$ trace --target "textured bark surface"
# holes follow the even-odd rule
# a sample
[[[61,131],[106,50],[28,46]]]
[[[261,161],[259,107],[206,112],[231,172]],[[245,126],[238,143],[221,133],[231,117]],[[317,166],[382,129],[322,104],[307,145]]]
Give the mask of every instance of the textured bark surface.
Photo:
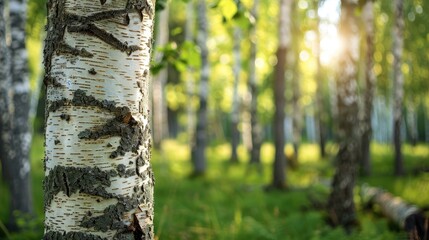
[[[168,70],[167,66],[159,72],[153,79],[153,140],[155,148],[160,148],[162,140],[168,137],[168,117],[166,97],[165,88],[167,82],[168,74]],[[158,17],[159,21],[157,23],[155,42],[156,46],[164,46],[168,43],[169,37],[169,10],[168,5],[162,11],[158,13]],[[163,54],[159,52],[155,57],[155,60],[158,62],[162,60]]]
[[[28,75],[27,52],[25,42],[26,37],[25,30],[27,0],[11,0],[9,8],[10,12],[11,35],[10,54],[11,60],[10,64],[12,81],[13,101],[14,109],[13,113],[12,134],[12,145],[15,150],[14,153],[13,162],[8,170],[9,178],[9,184],[12,201],[10,211],[11,213],[10,224],[12,224],[11,229],[17,229],[14,213],[15,211],[25,214],[31,214],[33,211],[30,181],[30,170],[29,153],[31,141],[31,135],[29,125],[30,93],[29,74]]]
[[[237,148],[239,144],[240,138],[240,133],[238,128],[239,120],[239,106],[238,85],[240,80],[241,64],[241,41],[242,37],[241,30],[238,26],[234,28],[233,40],[234,44],[233,49],[233,59],[234,57],[233,75],[234,79],[233,84],[233,94],[231,116],[231,157],[230,161],[233,163],[237,163],[238,161]]]
[[[402,143],[401,136],[402,113],[404,93],[403,84],[404,86],[404,77],[401,69],[402,63],[402,56],[404,40],[403,38],[404,24],[403,0],[393,0],[394,13],[393,40],[393,54],[394,58],[393,67],[393,98],[394,102],[393,111],[393,137],[395,157],[394,174],[399,176],[404,174],[404,170],[402,153],[401,148]]]
[[[251,43],[250,44],[249,69],[249,73],[248,86],[250,94],[250,120],[251,142],[250,160],[250,164],[256,164],[260,165],[260,151],[263,139],[261,126],[260,125],[258,119],[257,107],[258,103],[257,79],[256,74],[256,65],[257,43],[257,38],[256,29],[259,15],[258,11],[259,7],[259,0],[254,0],[252,8],[251,13],[254,18],[255,22],[251,29],[250,36]]]
[[[274,70],[274,82],[273,86],[275,109],[273,125],[273,130],[275,150],[275,157],[273,167],[273,172],[272,187],[281,189],[286,187],[286,176],[285,172],[286,164],[286,160],[284,151],[285,139],[285,129],[284,125],[285,113],[285,74],[288,50],[290,49],[291,39],[291,14],[292,0],[280,0],[279,13],[279,46],[276,55],[277,59],[277,63]]]
[[[390,193],[379,188],[362,185],[360,193],[363,204],[370,206],[375,205],[379,206],[383,214],[396,224],[406,231],[410,240],[429,240],[429,219],[425,217],[421,210],[417,206],[406,203],[403,199],[396,197]]]
[[[370,143],[372,138],[372,127],[371,123],[373,107],[373,100],[375,92],[376,77],[373,70],[374,65],[374,61],[373,57],[375,49],[375,44],[374,40],[375,34],[373,1],[371,0],[366,1],[362,11],[362,16],[364,23],[364,27],[366,35],[366,44],[365,67],[365,87],[362,116],[361,127],[362,132],[361,145],[361,151],[362,155],[361,162],[361,170],[364,175],[371,175]]]
[[[198,28],[197,43],[200,49],[201,59],[201,64],[199,98],[199,108],[197,112],[197,123],[195,133],[195,144],[192,148],[192,160],[194,168],[194,174],[199,175],[204,174],[206,167],[206,157],[205,152],[207,137],[207,103],[209,87],[208,83],[210,71],[209,67],[207,42],[208,36],[208,27],[206,11],[206,4],[205,0],[199,0],[197,6],[197,22]]]
[[[329,197],[328,204],[328,211],[330,219],[334,225],[341,225],[347,229],[354,226],[357,221],[356,211],[353,196],[353,189],[355,184],[358,167],[359,145],[358,112],[357,79],[357,62],[359,55],[358,47],[359,45],[359,34],[356,13],[357,3],[353,0],[341,0],[341,15],[339,25],[339,30],[343,40],[348,43],[347,47],[343,48],[342,51],[338,69],[339,69],[337,82],[338,106],[338,118],[339,124],[338,128],[339,148],[336,160],[336,170],[332,184],[332,191]]]
[[[44,52],[45,82],[47,89],[44,192],[45,192],[45,239],[153,239],[153,174],[150,164],[150,102],[148,90],[150,85],[149,67],[151,50],[154,11],[154,1],[137,0],[105,1],[49,0],[48,5],[48,21]]]

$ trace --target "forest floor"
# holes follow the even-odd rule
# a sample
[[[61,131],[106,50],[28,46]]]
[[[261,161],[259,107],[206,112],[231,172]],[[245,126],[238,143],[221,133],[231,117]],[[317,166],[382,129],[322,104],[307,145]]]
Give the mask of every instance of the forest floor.
[[[248,168],[246,151],[242,145],[239,149],[240,164],[229,164],[230,147],[227,143],[210,146],[207,150],[208,170],[204,178],[189,178],[191,171],[188,145],[179,141],[168,140],[163,143],[162,151],[154,150],[152,162],[156,180],[155,193],[155,229],[156,239],[188,240],[234,239],[325,240],[331,239],[338,240],[344,239],[377,240],[405,239],[405,234],[378,213],[363,210],[359,194],[359,186],[355,191],[355,200],[358,210],[360,226],[348,236],[341,228],[331,228],[325,221],[326,214],[318,205],[325,203],[329,192],[329,179],[334,173],[332,161],[336,149],[335,145],[328,145],[329,158],[320,160],[317,146],[313,144],[303,144],[300,149],[299,168],[287,171],[288,190],[267,192],[263,189],[271,180],[271,163],[273,159],[274,150],[272,144],[264,144],[262,150],[262,174],[254,168]],[[420,145],[414,146],[404,145],[405,163],[408,175],[400,178],[392,177],[393,161],[392,148],[386,145],[372,144],[373,168],[372,177],[359,178],[358,186],[364,183],[383,188],[411,203],[423,208],[429,204],[429,173],[418,171],[429,167],[429,146]],[[42,189],[43,173],[43,138],[38,136],[34,140],[32,151],[32,182],[35,212],[36,216],[29,220],[22,216],[20,223],[26,231],[19,234],[6,233],[3,225],[7,222],[8,206],[8,196],[4,183],[0,181],[0,239],[41,239],[43,234],[43,193]],[[289,146],[285,152],[292,151]]]

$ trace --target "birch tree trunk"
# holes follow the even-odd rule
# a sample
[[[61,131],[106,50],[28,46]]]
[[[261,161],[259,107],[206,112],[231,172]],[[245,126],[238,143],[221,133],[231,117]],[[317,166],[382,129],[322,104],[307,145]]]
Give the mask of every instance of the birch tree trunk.
[[[394,102],[393,117],[393,137],[395,153],[395,157],[394,174],[397,176],[404,175],[404,170],[403,161],[401,147],[401,131],[403,100],[404,92],[403,87],[404,83],[404,79],[403,74],[401,68],[402,63],[403,39],[404,20],[403,11],[403,0],[395,0],[393,1],[395,20],[394,19],[393,36],[393,54],[394,58],[393,67],[393,98]]]
[[[234,40],[233,53],[234,60],[233,73],[234,77],[233,90],[233,95],[231,117],[231,136],[232,134],[231,143],[231,157],[230,161],[233,163],[238,163],[237,149],[240,139],[240,134],[238,129],[239,119],[239,103],[238,88],[238,84],[240,79],[241,65],[241,50],[240,52],[241,44],[241,29],[238,27],[234,27],[233,42]]]
[[[48,19],[44,53],[45,79],[47,90],[44,191],[45,195],[45,232],[44,239],[153,239],[153,174],[150,164],[150,149],[151,145],[150,128],[150,101],[149,97],[150,75],[149,68],[153,34],[154,0],[142,0],[92,1],[86,0],[48,0]]]
[[[250,31],[250,45],[249,68],[249,73],[248,86],[250,94],[250,120],[251,142],[250,160],[250,164],[255,164],[260,165],[260,152],[262,141],[262,130],[258,120],[257,108],[258,100],[256,69],[257,40],[257,24],[259,16],[258,10],[259,6],[259,0],[254,0],[252,8],[251,13],[255,21]]]
[[[186,107],[187,115],[187,131],[190,143],[190,147],[192,147],[194,143],[193,144],[194,138],[193,140],[195,125],[195,117],[194,108],[192,102],[195,92],[195,85],[193,75],[193,69],[188,66],[184,76],[186,82],[186,86],[188,98],[188,103]],[[189,0],[186,5],[186,14],[185,37],[185,41],[190,42],[194,42],[194,26],[195,22],[194,17],[194,5],[193,0]]]
[[[153,129],[153,135],[154,147],[160,148],[162,140],[168,136],[168,119],[167,106],[165,92],[165,87],[167,82],[168,74],[168,69],[169,68],[165,67],[154,77],[153,82]],[[164,46],[168,43],[169,35],[169,9],[167,4],[165,8],[160,12],[158,16],[159,18],[156,37],[155,40],[157,46]],[[158,62],[162,60],[163,54],[159,52],[155,57]]]
[[[275,149],[275,157],[273,167],[273,172],[272,187],[281,189],[286,187],[286,176],[285,172],[286,164],[286,160],[284,151],[285,141],[285,136],[284,138],[285,130],[284,122],[285,116],[285,72],[287,60],[287,54],[290,49],[291,39],[291,14],[292,0],[280,0],[279,13],[279,44],[276,55],[277,57],[277,63],[274,70],[274,82],[273,87],[275,107],[275,111],[273,125],[273,130]]]
[[[12,138],[12,119],[13,111],[10,67],[10,58],[6,34],[6,20],[4,14],[5,1],[1,1],[0,4],[0,147],[0,158],[2,169],[2,179],[6,182],[10,179],[9,170],[14,155],[13,150],[15,149],[11,146]]]
[[[353,190],[355,183],[358,167],[359,144],[358,113],[357,78],[358,71],[357,66],[359,55],[358,47],[359,43],[358,26],[356,14],[357,2],[353,0],[341,0],[341,13],[339,25],[339,32],[347,46],[342,51],[338,69],[337,91],[338,97],[338,116],[339,126],[338,130],[339,144],[339,149],[336,161],[337,166],[332,185],[332,190],[328,202],[328,212],[330,219],[334,225],[340,225],[348,229],[354,226],[357,221],[356,211],[353,196]]]
[[[206,12],[206,4],[205,0],[199,0],[197,6],[197,13],[198,28],[197,43],[200,49],[201,53],[201,63],[199,103],[199,108],[197,114],[197,123],[195,133],[195,144],[192,149],[192,160],[194,168],[194,175],[201,175],[205,173],[206,167],[206,159],[205,150],[207,138],[207,102],[209,87],[208,83],[210,71],[209,67],[208,54],[207,40],[208,36],[208,26]]]
[[[316,29],[317,38],[315,46],[315,52],[317,64],[316,77],[317,86],[316,91],[316,112],[318,135],[317,139],[318,139],[320,154],[321,158],[326,158],[326,152],[325,148],[326,142],[326,115],[324,106],[323,95],[323,71],[321,63],[320,48],[321,40],[319,27],[320,19],[317,13],[317,31]],[[316,4],[318,10],[318,0]]]
[[[28,60],[25,42],[26,36],[25,32],[27,0],[11,0],[9,8],[10,12],[11,34],[10,54],[11,60],[10,64],[12,81],[13,101],[14,106],[12,128],[12,145],[15,150],[14,155],[13,162],[8,170],[9,172],[9,184],[11,195],[11,206],[10,210],[11,214],[10,219],[11,229],[18,229],[15,219],[15,211],[24,214],[32,214],[33,208],[30,180],[30,168],[29,153],[31,142],[31,135],[29,125],[30,95],[30,89],[27,60]]]
[[[365,80],[366,88],[364,94],[364,104],[362,114],[363,114],[362,123],[362,132],[361,147],[362,157],[361,161],[362,173],[367,176],[371,174],[370,144],[372,137],[372,127],[371,123],[373,107],[373,101],[375,90],[376,79],[375,75],[373,71],[374,63],[373,55],[375,50],[374,41],[375,30],[374,21],[374,11],[373,0],[368,0],[364,3],[362,14],[366,36],[365,76]]]

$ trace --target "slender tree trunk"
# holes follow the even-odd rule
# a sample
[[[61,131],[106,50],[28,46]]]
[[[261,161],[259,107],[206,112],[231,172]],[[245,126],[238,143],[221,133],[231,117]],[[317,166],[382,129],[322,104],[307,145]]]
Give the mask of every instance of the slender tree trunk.
[[[10,167],[13,162],[14,153],[14,149],[11,145],[12,141],[12,119],[13,111],[11,82],[12,82],[10,70],[10,53],[8,47],[6,33],[6,20],[4,14],[5,1],[1,1],[0,4],[0,147],[0,159],[2,168],[2,179],[6,182],[10,180],[9,171]]]
[[[402,62],[403,40],[404,19],[403,14],[403,0],[394,0],[393,2],[395,18],[394,22],[393,35],[393,54],[394,58],[393,69],[393,98],[394,102],[393,121],[393,129],[394,135],[393,137],[395,153],[395,159],[394,174],[397,176],[404,175],[404,170],[403,161],[401,147],[401,131],[403,100],[404,91],[403,89],[404,79],[401,67]]]
[[[13,164],[10,165],[9,174],[10,178],[9,185],[11,193],[11,206],[10,211],[11,215],[10,219],[11,229],[18,229],[14,213],[18,212],[22,214],[32,214],[33,208],[30,180],[30,168],[29,153],[31,142],[31,135],[29,125],[30,95],[30,89],[27,60],[28,60],[25,42],[26,36],[25,31],[27,0],[10,0],[10,7],[11,37],[10,53],[11,59],[11,69],[13,96],[13,105],[15,106],[13,114],[12,133],[13,134],[12,141],[13,148],[16,149],[13,160]]]
[[[150,148],[151,144],[150,127],[150,101],[149,97],[150,75],[149,69],[153,34],[154,1],[146,0],[91,1],[87,0],[49,0],[47,32],[44,51],[45,79],[47,90],[44,191],[45,195],[45,232],[44,239],[153,239],[153,174],[150,164]]]
[[[362,131],[361,148],[362,157],[361,161],[362,173],[367,176],[371,174],[370,144],[372,137],[372,127],[371,123],[373,107],[373,101],[375,90],[376,79],[375,75],[373,71],[374,63],[373,55],[375,50],[374,39],[375,32],[374,25],[374,8],[372,0],[367,0],[363,8],[362,15],[364,22],[364,26],[366,34],[366,38],[365,81],[366,87],[364,95],[364,100],[362,124]]]
[[[188,103],[186,108],[187,114],[187,131],[191,148],[193,146],[195,125],[195,113],[193,104],[192,104],[195,93],[195,85],[193,75],[193,68],[188,67],[184,75],[186,86],[188,98]],[[185,37],[185,41],[190,42],[194,42],[194,22],[195,24],[194,15],[194,5],[193,0],[189,0],[186,5],[186,14]]]
[[[154,77],[153,82],[153,129],[153,139],[155,148],[160,148],[162,140],[168,136],[168,117],[165,92],[165,87],[167,82],[168,74],[168,70],[166,66]],[[168,5],[159,13],[159,20],[157,24],[157,32],[155,40],[157,46],[164,46],[168,43],[169,35],[169,10]],[[163,54],[158,52],[157,56],[155,56],[157,61],[161,61]]]
[[[303,40],[301,32],[299,18],[299,12],[298,3],[295,1],[293,5],[293,19],[295,19],[293,26],[293,52],[294,57],[293,58],[293,77],[291,82],[292,88],[292,136],[292,140],[294,151],[294,157],[291,159],[287,159],[290,161],[289,166],[297,167],[299,163],[298,159],[299,157],[299,147],[301,142],[302,122],[302,111],[300,103],[301,95],[301,87],[300,83],[301,79],[299,55],[300,53],[300,42]]]
[[[277,63],[274,70],[274,82],[273,89],[274,93],[275,111],[273,124],[273,128],[275,151],[275,157],[273,167],[273,174],[272,187],[281,189],[286,187],[286,176],[285,172],[286,164],[286,160],[284,151],[285,139],[284,135],[285,131],[284,121],[285,117],[285,72],[287,60],[287,55],[291,42],[291,14],[292,0],[280,0],[279,23],[279,46],[276,54],[277,58]]]
[[[209,67],[207,42],[208,34],[208,26],[206,12],[206,4],[205,0],[199,0],[197,8],[198,10],[198,30],[197,43],[200,48],[201,52],[201,68],[200,79],[199,108],[197,114],[197,122],[195,134],[195,144],[192,149],[192,159],[194,167],[194,174],[199,175],[204,174],[206,167],[206,158],[205,151],[207,136],[207,113],[208,85],[210,71]]]
[[[256,65],[257,43],[257,24],[259,16],[258,10],[259,6],[259,0],[254,0],[252,8],[251,13],[254,18],[255,22],[251,29],[250,36],[250,42],[249,71],[248,87],[250,94],[250,121],[251,143],[250,160],[250,164],[255,164],[260,165],[260,150],[262,142],[262,130],[258,120],[257,106],[258,102],[257,80],[256,73]]]
[[[318,133],[318,137],[317,137],[319,145],[319,149],[321,158],[326,158],[326,152],[325,148],[326,142],[326,109],[324,108],[323,93],[323,71],[321,63],[320,51],[320,42],[321,38],[320,35],[319,24],[320,20],[317,14],[317,28],[316,32],[317,36],[315,47],[317,65],[316,76],[317,85],[316,94],[316,117]],[[315,4],[318,6],[318,3]]]
[[[406,112],[407,110],[406,119],[406,123],[408,135],[412,145],[415,146],[417,145],[418,139],[417,119],[417,112],[416,107],[414,103],[410,103],[406,105]]]
[[[358,126],[359,121],[358,116],[357,77],[358,72],[357,67],[357,62],[359,57],[358,44],[359,46],[358,26],[356,14],[357,3],[353,0],[341,0],[341,15],[339,25],[339,32],[347,46],[342,51],[339,65],[337,94],[338,92],[338,113],[339,130],[338,134],[339,140],[339,150],[336,161],[337,166],[332,185],[332,190],[328,202],[328,210],[329,216],[333,224],[342,226],[348,229],[354,226],[357,222],[356,210],[353,198],[353,189],[355,184],[358,167],[359,139],[360,136]]]
[[[241,29],[238,27],[234,27],[234,43],[233,52],[234,60],[233,73],[234,77],[233,92],[233,96],[231,116],[231,136],[232,134],[231,143],[231,157],[230,161],[233,163],[238,163],[237,148],[239,144],[240,138],[240,133],[238,128],[239,120],[239,103],[238,88],[238,84],[240,79],[241,65],[241,50],[240,52],[241,44]]]

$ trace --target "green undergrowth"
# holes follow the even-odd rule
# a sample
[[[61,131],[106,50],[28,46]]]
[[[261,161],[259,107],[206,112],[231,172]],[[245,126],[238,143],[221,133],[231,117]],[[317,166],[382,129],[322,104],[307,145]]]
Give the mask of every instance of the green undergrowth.
[[[251,167],[247,165],[248,156],[244,147],[240,146],[238,150],[240,162],[236,164],[229,164],[230,147],[227,143],[210,146],[207,150],[208,170],[203,177],[189,178],[192,168],[189,159],[189,146],[178,141],[168,140],[163,142],[163,150],[154,150],[152,161],[156,179],[155,196],[155,229],[156,239],[182,239],[186,240],[211,239],[307,239],[313,240],[370,239],[382,240],[404,239],[404,235],[384,218],[380,214],[362,210],[357,187],[355,198],[359,215],[360,226],[348,236],[341,228],[331,228],[325,221],[325,212],[321,207],[326,201],[329,191],[329,179],[335,173],[331,163],[336,150],[335,145],[328,145],[328,151],[331,156],[323,160],[319,159],[317,146],[313,144],[303,144],[300,149],[299,166],[296,170],[287,170],[288,190],[265,192],[265,186],[270,183],[274,147],[270,144],[264,144],[262,148],[262,172],[255,166]],[[359,184],[366,183],[384,188],[410,202],[422,207],[429,202],[429,174],[413,172],[429,166],[429,147],[421,145],[414,147],[405,145],[404,152],[408,176],[397,178],[392,176],[393,169],[392,150],[389,146],[374,144],[372,148],[373,154],[373,176],[359,179]],[[42,191],[43,169],[43,138],[36,136],[34,142],[32,152],[32,178],[35,215],[30,221],[23,221],[22,225],[27,229],[24,233],[17,234],[9,233],[9,239],[41,239],[43,230],[43,195]],[[7,222],[8,208],[7,194],[4,183],[0,183],[0,239],[8,239],[2,227]],[[291,152],[289,145],[285,152]]]

